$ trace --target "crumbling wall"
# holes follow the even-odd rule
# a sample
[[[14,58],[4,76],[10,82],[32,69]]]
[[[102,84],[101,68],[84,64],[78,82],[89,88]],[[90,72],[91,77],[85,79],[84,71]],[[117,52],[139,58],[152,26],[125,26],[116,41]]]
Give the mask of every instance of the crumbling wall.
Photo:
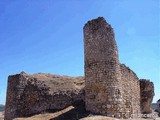
[[[118,56],[118,52],[116,42],[114,38],[114,33],[112,27],[106,22],[104,18],[100,17],[99,18],[89,21],[84,27],[84,34],[85,64],[85,101],[86,109],[94,113],[98,113],[106,115],[113,115],[118,117],[121,114],[123,106],[122,102],[122,95],[121,74]]]
[[[121,78],[122,82],[123,94],[124,107],[123,108],[125,112],[125,116],[123,117],[130,117],[134,114],[139,114],[140,112],[140,87],[139,80],[136,74],[128,67],[123,64],[119,65],[121,66],[121,71],[122,75]]]
[[[118,52],[117,46],[114,37],[114,33],[112,27],[106,22],[104,18],[100,17],[87,22],[84,27],[84,42],[85,64],[85,99],[86,109],[94,113],[98,113],[106,115],[113,115],[117,117],[118,116],[126,118],[133,116],[131,115],[139,114],[141,111],[141,105],[145,103],[139,103],[144,101],[140,100],[140,95],[143,96],[144,90],[140,89],[140,84],[139,79],[135,73],[129,68],[124,65],[119,63]]]
[[[100,17],[90,21],[84,26],[84,43],[85,65],[85,84],[83,77],[76,77],[62,76],[47,74],[37,74],[29,75],[23,72],[21,74],[13,75],[9,76],[8,80],[7,93],[5,113],[5,120],[12,120],[13,118],[20,117],[30,116],[31,115],[49,110],[62,109],[67,107],[71,105],[76,105],[85,102],[86,110],[99,114],[127,118],[134,114],[143,113],[151,113],[150,107],[154,94],[154,88],[153,83],[147,80],[139,80],[136,74],[129,68],[124,65],[119,63],[118,52],[113,30],[111,26],[106,22],[104,18]]]
[[[154,85],[151,81],[150,83],[150,80],[142,79],[140,79],[140,88],[141,94],[140,92],[141,96],[141,112],[145,114],[148,114],[152,112],[151,108],[151,104],[154,96],[155,95],[154,92]]]
[[[25,117],[33,115],[39,113],[51,110],[63,109],[71,105],[75,105],[83,103],[84,99],[84,93],[83,89],[84,85],[84,81],[83,77],[76,77],[60,76],[48,74],[37,74],[29,75],[23,72],[24,73],[9,76],[8,81],[7,94],[6,103],[5,116],[5,120],[12,120],[13,118],[20,117]]]
[[[155,110],[158,114],[159,118],[160,116],[160,98],[157,102],[157,109]]]

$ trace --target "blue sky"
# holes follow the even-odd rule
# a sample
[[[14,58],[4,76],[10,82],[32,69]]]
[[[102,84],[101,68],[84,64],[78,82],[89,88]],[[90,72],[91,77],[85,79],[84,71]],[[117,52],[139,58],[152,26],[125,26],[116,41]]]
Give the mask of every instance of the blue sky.
[[[115,32],[115,37],[118,45],[120,62],[125,64],[135,71],[139,78],[143,78],[150,79],[155,84],[155,93],[154,102],[160,99],[160,48],[160,8],[160,3],[156,0],[113,0],[115,1],[107,0],[56,0],[1,0],[0,3],[0,54],[0,103],[4,104],[5,100],[8,75],[19,73],[24,71],[30,74],[40,72],[50,73],[64,75],[79,76],[84,75],[84,60],[83,37],[83,26],[88,20],[102,16],[111,24]]]

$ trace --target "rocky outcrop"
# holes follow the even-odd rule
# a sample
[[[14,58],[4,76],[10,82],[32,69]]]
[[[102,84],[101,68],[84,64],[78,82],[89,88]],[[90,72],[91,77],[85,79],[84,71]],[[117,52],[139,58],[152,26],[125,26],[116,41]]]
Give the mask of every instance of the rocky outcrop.
[[[148,114],[152,112],[151,108],[151,104],[154,96],[155,95],[154,92],[154,87],[153,83],[148,80],[144,79],[141,79],[140,82],[140,87],[141,101],[141,113]]]
[[[82,77],[75,77],[63,76],[48,74],[44,74],[42,73],[30,75],[23,72],[20,74],[12,75],[8,77],[8,82],[7,97],[5,113],[5,120],[11,120],[16,117],[25,117],[30,116],[34,114],[39,113],[50,110],[61,109],[63,109],[71,105],[75,105],[80,104],[83,102],[84,96],[83,90],[84,84],[84,78]]]

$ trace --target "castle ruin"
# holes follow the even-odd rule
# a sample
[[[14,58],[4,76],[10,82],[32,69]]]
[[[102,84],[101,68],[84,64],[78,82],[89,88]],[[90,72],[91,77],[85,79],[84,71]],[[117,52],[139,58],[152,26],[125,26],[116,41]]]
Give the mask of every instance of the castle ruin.
[[[111,27],[104,19],[100,17],[100,18],[90,21],[84,26],[84,32],[85,64],[85,91],[86,95],[85,97],[86,105],[86,109],[96,113],[109,114],[114,115],[118,113],[122,113],[123,101],[122,97],[123,93],[122,88],[120,64],[119,65],[118,52],[116,42],[114,38],[114,33]]]
[[[127,118],[134,114],[138,114],[141,113],[141,102],[143,102],[143,100],[141,100],[140,83],[139,79],[135,73],[130,69],[123,64],[119,64],[118,51],[113,30],[111,26],[106,21],[103,17],[99,17],[99,18],[88,21],[88,22],[84,27],[84,42],[85,64],[85,100],[86,110],[90,111],[94,113],[112,116],[119,117]],[[147,103],[151,104],[152,99]],[[152,98],[155,94],[151,94]],[[154,85],[153,84],[149,82],[152,86]]]
[[[151,112],[151,104],[154,94],[154,87],[153,83],[148,80],[143,79],[139,79],[137,76],[130,68],[123,64],[120,64],[118,55],[118,51],[112,27],[106,21],[103,17],[100,17],[87,22],[84,27],[84,43],[85,65],[85,77],[79,77],[59,76],[50,74],[46,74],[40,73],[31,75],[24,72],[14,75],[10,75],[8,78],[7,94],[6,99],[5,116],[4,120],[12,120],[19,117],[26,117],[49,110],[62,109],[72,105],[74,106],[79,105],[84,106],[86,110],[97,114],[117,117],[118,118],[127,118],[131,117],[136,114],[143,113],[147,114]]]

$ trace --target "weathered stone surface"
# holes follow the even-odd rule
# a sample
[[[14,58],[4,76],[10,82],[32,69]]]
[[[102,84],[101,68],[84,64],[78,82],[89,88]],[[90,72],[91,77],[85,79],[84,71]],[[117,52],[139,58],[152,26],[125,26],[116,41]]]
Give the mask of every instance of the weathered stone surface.
[[[158,116],[160,117],[160,98],[157,102],[157,107],[156,112],[158,112]]]
[[[152,112],[151,108],[151,104],[154,96],[155,95],[154,92],[154,87],[153,83],[148,80],[144,79],[141,79],[140,82],[141,96],[141,112],[147,114]]]
[[[123,64],[119,64],[118,51],[113,30],[111,26],[107,23],[103,17],[99,17],[99,18],[89,21],[85,24],[84,28],[84,33],[85,67],[85,101],[86,109],[91,112],[106,115],[113,115],[116,117],[120,117],[127,118],[131,117],[131,115],[135,114],[139,114],[141,111],[141,106],[147,105],[142,108],[142,112],[147,111],[152,101],[153,95],[149,96],[147,99],[144,97],[144,93],[149,94],[149,89],[146,91],[143,90],[148,88],[147,84],[143,86],[145,88],[140,89],[140,83],[139,79],[135,73],[128,67]],[[148,101],[146,102],[142,101],[145,99]],[[150,91],[154,92],[154,88]],[[140,94],[142,99],[140,100]]]
[[[11,120],[16,117],[24,117],[43,112],[49,110],[59,109],[63,109],[71,105],[74,105],[79,104],[84,101],[83,100],[84,96],[83,90],[84,84],[84,78],[82,77],[76,77],[62,76],[47,74],[41,74],[43,73],[37,74],[29,75],[23,72],[19,74],[9,76],[8,81],[7,97],[5,115],[5,120]]]
[[[123,110],[129,115],[127,116],[131,116],[131,114],[135,114],[140,113],[140,87],[139,78],[137,76],[130,68],[123,64],[120,65],[121,69],[121,76],[122,74],[121,78],[123,91],[123,103],[124,101]]]
[[[85,60],[85,101],[86,109],[94,113],[98,113],[106,115],[111,114],[117,116],[117,114],[122,113],[121,109],[123,104],[122,103],[121,98],[122,100],[121,78],[121,74],[118,56],[118,52],[116,42],[114,38],[114,33],[112,28],[106,21],[103,17],[99,17],[99,18],[89,21],[84,27],[84,38]],[[102,107],[103,104],[111,104],[109,105],[113,107]],[[111,101],[109,100],[112,99]]]

